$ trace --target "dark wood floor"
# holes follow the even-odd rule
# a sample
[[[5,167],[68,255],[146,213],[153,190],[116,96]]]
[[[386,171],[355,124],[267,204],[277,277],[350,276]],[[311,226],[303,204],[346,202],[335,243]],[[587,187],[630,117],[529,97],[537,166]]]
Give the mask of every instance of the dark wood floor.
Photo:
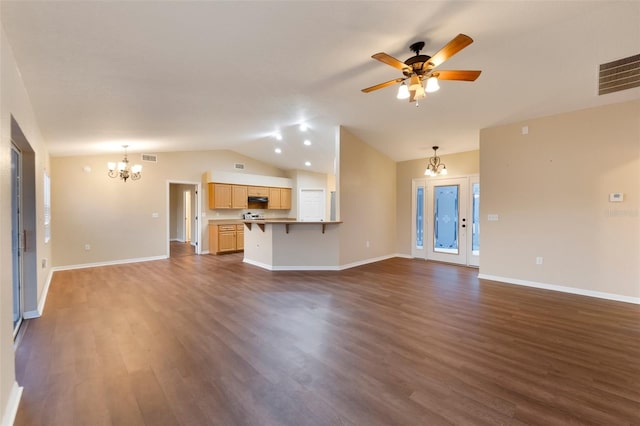
[[[403,425],[640,424],[640,306],[477,280],[477,270],[409,259],[393,259],[341,272],[269,272],[241,262],[241,254],[218,256],[182,256],[160,261],[57,272],[53,279],[43,317],[30,321],[17,352],[17,378],[24,391],[15,425]]]
[[[195,247],[189,242],[170,241],[170,257],[174,257],[185,256],[195,255]]]

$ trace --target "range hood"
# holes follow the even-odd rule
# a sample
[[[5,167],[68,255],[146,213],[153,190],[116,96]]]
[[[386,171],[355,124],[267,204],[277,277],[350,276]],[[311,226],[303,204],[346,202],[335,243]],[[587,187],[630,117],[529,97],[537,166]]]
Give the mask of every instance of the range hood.
[[[249,196],[248,198],[248,202],[251,203],[268,203],[268,197],[264,196]]]

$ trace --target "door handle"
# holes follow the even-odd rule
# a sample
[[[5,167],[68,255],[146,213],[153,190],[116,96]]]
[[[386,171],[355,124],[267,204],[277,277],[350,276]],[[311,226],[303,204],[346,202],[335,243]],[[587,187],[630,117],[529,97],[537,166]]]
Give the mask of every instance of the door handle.
[[[26,230],[23,230],[23,252],[26,252],[27,250],[27,234]]]

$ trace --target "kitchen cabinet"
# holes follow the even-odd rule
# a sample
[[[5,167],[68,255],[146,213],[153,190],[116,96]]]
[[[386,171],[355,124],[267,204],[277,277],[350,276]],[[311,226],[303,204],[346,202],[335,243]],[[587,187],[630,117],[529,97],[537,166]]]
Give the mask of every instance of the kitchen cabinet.
[[[268,209],[291,209],[291,188],[278,188],[270,187],[269,190],[269,196]]]
[[[281,188],[281,209],[291,210],[291,189],[289,188]]]
[[[269,188],[267,187],[255,186],[249,186],[248,189],[248,196],[255,197],[268,197],[269,195]]]
[[[236,251],[240,251],[244,250],[244,225],[242,224],[238,224],[240,225],[236,225]]]
[[[219,225],[209,224],[209,252],[215,254],[239,251],[244,249],[244,224],[221,224]]]
[[[238,209],[247,208],[247,201],[248,197],[247,186],[215,183],[209,183],[209,209]]]

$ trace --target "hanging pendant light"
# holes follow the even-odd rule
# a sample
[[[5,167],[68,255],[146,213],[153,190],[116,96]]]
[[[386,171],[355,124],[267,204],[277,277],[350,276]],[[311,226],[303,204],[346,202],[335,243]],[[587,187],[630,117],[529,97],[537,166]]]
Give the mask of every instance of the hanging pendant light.
[[[115,162],[108,162],[108,176],[112,178],[118,177],[126,183],[127,179],[135,180],[139,180],[141,178],[141,174],[142,166],[138,165],[129,166],[129,162],[127,156],[127,151],[128,145],[123,145],[124,151],[124,157],[122,161],[116,164]]]
[[[440,157],[437,156],[437,152],[438,146],[433,146],[432,148],[434,151],[434,156],[428,159],[427,167],[424,173],[425,176],[429,176],[431,177],[439,175],[447,175],[447,170],[445,164],[441,162]]]

